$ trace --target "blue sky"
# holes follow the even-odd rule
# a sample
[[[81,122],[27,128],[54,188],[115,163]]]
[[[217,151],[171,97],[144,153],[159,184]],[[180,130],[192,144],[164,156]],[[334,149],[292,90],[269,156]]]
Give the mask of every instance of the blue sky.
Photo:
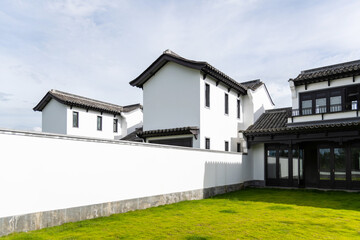
[[[259,78],[266,83],[277,107],[290,106],[290,93],[287,80],[297,76],[301,70],[348,61],[360,59],[360,1],[354,0],[341,1],[323,0],[302,1],[282,0],[258,0],[240,1],[230,0],[208,1],[170,1],[160,0],[156,1],[60,0],[42,1],[0,0],[0,128],[31,130],[38,130],[41,126],[41,113],[31,110],[51,88],[122,105],[142,102],[142,90],[131,86],[127,83],[135,78],[159,56],[164,50],[169,49],[187,58],[206,61],[240,82]]]

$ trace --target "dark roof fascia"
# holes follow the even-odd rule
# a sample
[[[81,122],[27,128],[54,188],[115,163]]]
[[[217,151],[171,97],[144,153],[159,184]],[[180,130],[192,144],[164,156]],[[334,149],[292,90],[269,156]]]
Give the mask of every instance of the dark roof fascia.
[[[313,133],[317,133],[326,131],[329,132],[348,129],[353,129],[360,130],[360,122],[347,122],[345,123],[325,124],[317,125],[313,125],[292,127],[288,127],[269,129],[263,129],[246,131],[245,130],[244,135],[248,137],[255,136],[264,136],[279,135],[292,134]]]
[[[348,77],[352,77],[360,75],[360,70],[356,70],[358,71],[351,72],[339,73],[327,76],[315,77],[316,78],[302,79],[297,80],[295,79],[289,79],[289,81],[293,81],[295,86],[298,86],[313,83],[321,82],[326,81],[330,81],[336,79]]]
[[[181,135],[188,134],[197,135],[199,132],[199,128],[197,127],[184,127],[182,128],[163,129],[144,131],[140,131],[136,134],[141,138],[146,138],[153,137],[168,136]]]
[[[142,73],[136,78],[130,82],[130,85],[142,88],[143,84],[148,80],[160,69],[168,62],[171,61],[180,64],[180,65],[188,67],[199,70],[203,68],[206,64],[206,62],[199,62],[191,61],[181,58],[177,57],[164,53],[157,59]]]
[[[179,64],[183,66],[202,71],[203,73],[208,74],[214,78],[219,80],[230,87],[245,95],[247,93],[246,88],[240,84],[206,62],[189,60],[178,56],[174,56],[170,54],[164,53],[157,59],[142,73],[136,78],[130,82],[130,85],[142,88],[144,83],[146,82],[169,61]]]
[[[35,111],[42,111],[50,101],[52,99],[53,99],[65,105],[72,107],[77,107],[85,109],[89,109],[101,112],[119,115],[122,112],[118,111],[113,111],[101,108],[98,108],[91,106],[80,104],[75,103],[71,102],[72,103],[63,100],[59,98],[55,95],[51,94],[51,92],[48,92],[43,98],[33,109]]]

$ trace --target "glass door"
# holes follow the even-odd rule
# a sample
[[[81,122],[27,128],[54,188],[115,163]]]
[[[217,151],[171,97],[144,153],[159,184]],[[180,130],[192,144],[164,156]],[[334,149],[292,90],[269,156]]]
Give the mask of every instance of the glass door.
[[[332,182],[333,176],[331,160],[331,151],[330,147],[326,148],[319,148],[318,151],[318,159],[319,179],[319,185],[320,187],[331,188],[332,186]]]
[[[319,187],[332,188],[346,188],[347,179],[346,154],[346,148],[342,147],[320,147],[318,150],[318,158],[319,180]]]

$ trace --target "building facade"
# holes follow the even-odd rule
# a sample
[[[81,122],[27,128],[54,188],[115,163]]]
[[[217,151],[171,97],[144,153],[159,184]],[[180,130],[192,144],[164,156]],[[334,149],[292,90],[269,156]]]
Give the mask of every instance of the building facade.
[[[134,131],[138,128],[142,126],[142,106],[137,104],[126,106],[121,106],[104,102],[56,90],[50,90],[34,108],[34,111],[42,111],[42,131],[45,132],[71,135],[102,138],[113,139],[119,139]]]
[[[245,132],[250,148],[257,152],[258,158],[253,160],[260,166],[263,161],[264,180],[267,186],[283,186],[352,189],[360,189],[360,124],[359,111],[360,89],[360,61],[354,61],[303,71],[295,78],[289,80],[292,97],[292,107],[267,111]]]
[[[206,62],[195,61],[183,58],[168,49],[138,77],[129,83],[133,86],[141,87],[143,91],[144,119],[143,130],[137,134],[147,142],[174,145],[216,150],[239,152],[246,152],[246,142],[241,133],[257,119],[265,109],[273,108],[274,106],[266,87],[260,80],[239,83]]]

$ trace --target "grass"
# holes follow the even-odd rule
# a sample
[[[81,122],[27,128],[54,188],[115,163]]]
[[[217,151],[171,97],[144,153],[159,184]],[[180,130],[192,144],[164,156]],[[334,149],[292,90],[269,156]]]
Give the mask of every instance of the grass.
[[[189,201],[121,214],[117,214],[107,217],[73,223],[69,223],[59,226],[26,233],[18,233],[7,236],[3,239],[174,239],[197,240],[222,239],[360,239],[360,194],[334,191],[326,192],[311,190],[256,189],[248,189],[218,196],[209,199],[194,201]]]

